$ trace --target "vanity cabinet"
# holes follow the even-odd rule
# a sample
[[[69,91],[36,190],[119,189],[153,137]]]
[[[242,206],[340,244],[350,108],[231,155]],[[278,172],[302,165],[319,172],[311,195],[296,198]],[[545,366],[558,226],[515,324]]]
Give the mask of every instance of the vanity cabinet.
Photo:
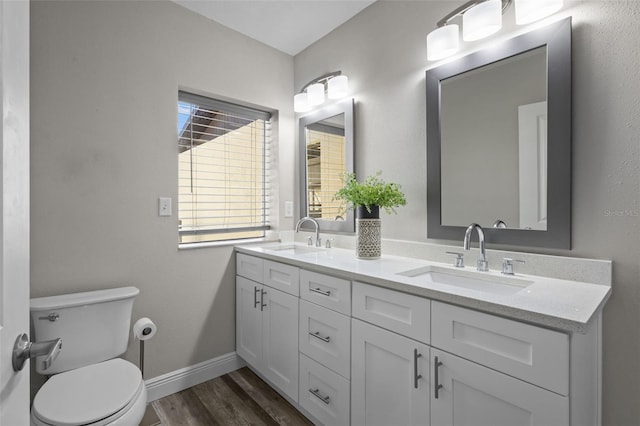
[[[298,322],[299,306],[297,297],[241,275],[246,273],[257,279],[265,276],[265,269],[272,272],[275,265],[262,263],[263,271],[259,273],[256,265],[264,261],[261,259],[238,254],[236,284],[236,351],[242,358],[281,391],[294,401],[298,401]],[[282,274],[286,275],[291,273],[291,268],[283,268]]]
[[[553,393],[497,371],[431,347],[431,364],[433,369],[431,399],[431,426],[532,426],[569,425],[569,410],[567,397]]]
[[[427,345],[398,334],[364,322],[354,318],[352,322],[352,342],[351,425],[373,425],[429,425],[429,358],[429,349]]]
[[[569,338],[567,334],[439,302],[431,301],[432,320],[431,363],[433,371],[433,389],[431,395],[431,426],[466,425],[470,426],[569,425]]]
[[[236,346],[239,355],[316,423],[330,425],[506,426],[599,426],[600,314],[585,334],[563,332],[379,286],[312,271],[238,252],[237,257],[237,313]]]

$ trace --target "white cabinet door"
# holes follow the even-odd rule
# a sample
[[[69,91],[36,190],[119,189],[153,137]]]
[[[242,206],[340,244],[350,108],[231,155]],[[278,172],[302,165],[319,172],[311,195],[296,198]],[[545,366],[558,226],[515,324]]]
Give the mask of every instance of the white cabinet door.
[[[255,368],[261,370],[262,346],[262,313],[260,309],[260,300],[262,285],[237,275],[236,280],[236,350],[239,356]]]
[[[262,360],[262,372],[265,376],[270,381],[293,400],[298,402],[298,298],[287,293],[264,286],[261,295],[263,301],[262,334],[263,341]]]
[[[429,425],[429,378],[430,366],[429,347],[421,343],[352,318],[352,342],[351,413],[352,425],[373,425],[388,426]]]
[[[432,381],[431,402],[431,426],[549,426],[565,426],[569,424],[569,404],[568,397],[562,396],[450,354],[431,348]],[[439,387],[436,394],[435,386]]]

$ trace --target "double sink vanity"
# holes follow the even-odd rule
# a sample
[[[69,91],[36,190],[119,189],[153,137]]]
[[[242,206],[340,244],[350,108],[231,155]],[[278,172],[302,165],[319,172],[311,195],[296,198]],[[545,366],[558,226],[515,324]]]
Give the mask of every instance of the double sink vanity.
[[[236,247],[236,351],[251,367],[315,423],[330,425],[596,425],[600,424],[601,338],[601,310],[611,291],[609,286],[522,274],[506,275],[494,270],[479,273],[475,268],[388,255],[376,260],[358,260],[352,250],[281,243]]]

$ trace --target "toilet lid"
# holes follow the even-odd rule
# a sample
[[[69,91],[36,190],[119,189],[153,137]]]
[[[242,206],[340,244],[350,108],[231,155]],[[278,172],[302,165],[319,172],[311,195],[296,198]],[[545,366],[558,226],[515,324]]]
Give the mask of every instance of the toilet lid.
[[[142,381],[140,370],[134,364],[119,358],[110,360],[69,371],[52,376],[42,387],[35,396],[32,409],[35,415],[46,423],[72,426],[88,424],[108,417],[122,409],[135,397]]]

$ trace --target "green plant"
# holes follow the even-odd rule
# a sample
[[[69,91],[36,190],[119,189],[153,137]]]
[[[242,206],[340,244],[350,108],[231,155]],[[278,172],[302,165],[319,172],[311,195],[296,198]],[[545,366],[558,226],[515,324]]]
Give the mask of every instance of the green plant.
[[[382,172],[378,171],[375,175],[370,175],[361,183],[356,180],[355,173],[346,173],[344,176],[344,186],[335,193],[334,199],[347,201],[348,207],[354,209],[360,206],[364,206],[370,214],[372,206],[378,206],[385,209],[388,214],[397,213],[393,208],[406,205],[406,200],[399,184],[385,182],[380,176]]]

